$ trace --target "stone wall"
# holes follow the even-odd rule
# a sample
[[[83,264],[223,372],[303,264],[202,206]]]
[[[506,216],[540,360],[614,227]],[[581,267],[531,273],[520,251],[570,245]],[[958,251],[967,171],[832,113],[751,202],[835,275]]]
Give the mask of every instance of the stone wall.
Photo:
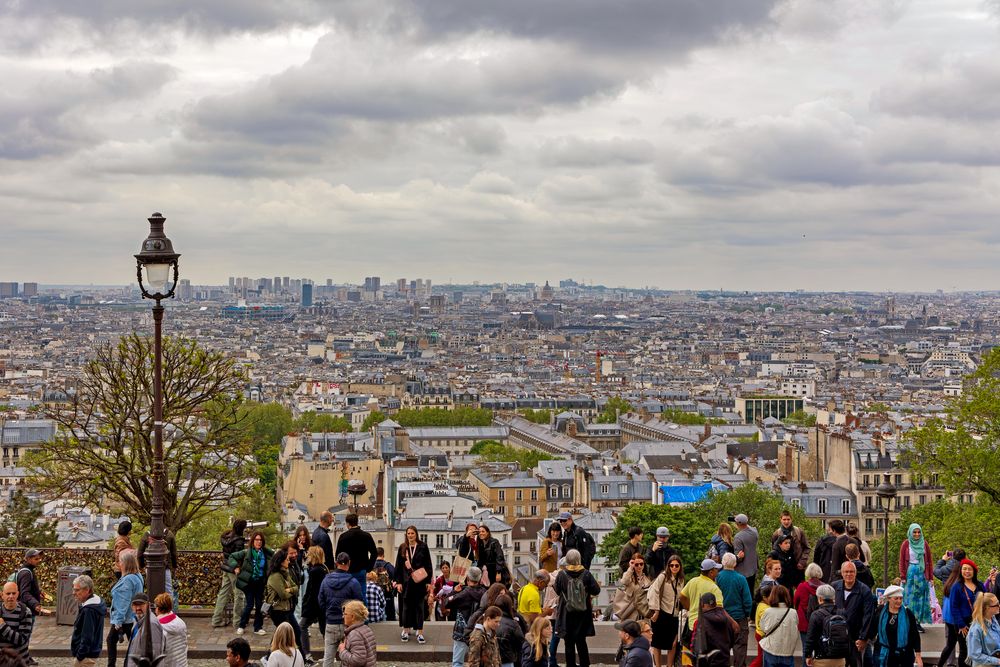
[[[54,606],[59,567],[74,566],[92,569],[97,594],[110,600],[109,592],[114,580],[112,566],[114,553],[110,550],[72,549],[43,549],[43,560],[36,571],[42,590],[53,598],[47,606]],[[178,570],[173,573],[182,605],[214,606],[221,578],[221,553],[205,551],[178,551]],[[0,580],[4,581],[21,565],[25,549],[0,548]]]

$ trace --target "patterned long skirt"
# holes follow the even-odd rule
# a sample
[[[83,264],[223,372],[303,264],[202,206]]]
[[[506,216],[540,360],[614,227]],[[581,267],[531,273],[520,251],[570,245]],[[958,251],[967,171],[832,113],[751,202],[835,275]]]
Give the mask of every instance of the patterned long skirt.
[[[931,623],[931,612],[929,596],[930,592],[929,584],[925,578],[924,566],[911,563],[907,571],[907,576],[904,589],[904,604],[914,615],[920,624]]]

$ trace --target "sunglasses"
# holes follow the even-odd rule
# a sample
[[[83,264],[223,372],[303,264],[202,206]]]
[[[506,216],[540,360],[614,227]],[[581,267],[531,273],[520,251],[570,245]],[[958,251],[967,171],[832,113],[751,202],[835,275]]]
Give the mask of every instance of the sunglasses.
[[[678,569],[682,566],[678,563],[671,563],[669,567],[672,568],[678,568]]]

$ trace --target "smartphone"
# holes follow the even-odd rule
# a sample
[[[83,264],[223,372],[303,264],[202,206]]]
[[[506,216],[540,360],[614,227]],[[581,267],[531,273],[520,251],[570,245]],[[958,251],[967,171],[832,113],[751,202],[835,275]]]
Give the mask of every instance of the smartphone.
[[[946,556],[949,558],[953,557],[953,551],[950,550],[946,552]]]
[[[727,521],[730,522],[735,522],[735,516],[730,515],[730,516],[727,517]]]

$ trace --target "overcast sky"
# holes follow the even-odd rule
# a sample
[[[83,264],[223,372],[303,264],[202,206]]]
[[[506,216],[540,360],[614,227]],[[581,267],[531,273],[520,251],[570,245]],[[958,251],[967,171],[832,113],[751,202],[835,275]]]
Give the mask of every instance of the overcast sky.
[[[366,275],[448,282],[577,280],[668,289],[997,289],[1000,276],[1000,0],[171,0],[2,0],[0,6],[0,219],[3,240],[0,279],[52,283],[128,283],[152,211],[163,212],[185,276],[195,283],[223,283],[229,275],[288,275],[357,283]]]

